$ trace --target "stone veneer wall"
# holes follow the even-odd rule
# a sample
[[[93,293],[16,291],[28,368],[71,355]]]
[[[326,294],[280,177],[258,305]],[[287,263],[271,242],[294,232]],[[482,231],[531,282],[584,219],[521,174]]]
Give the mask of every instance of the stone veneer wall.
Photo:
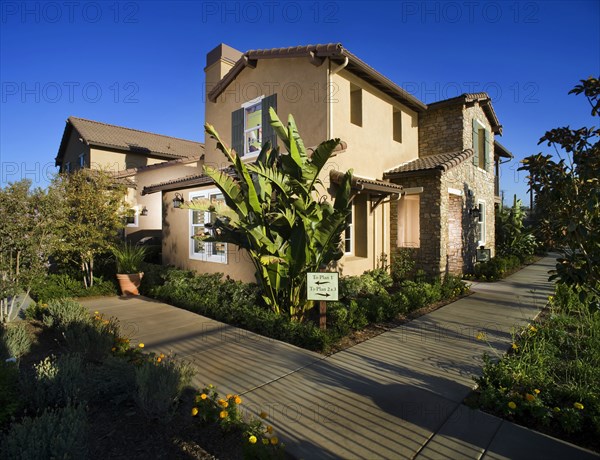
[[[441,203],[440,188],[440,174],[412,174],[393,181],[402,185],[406,188],[417,187],[423,187],[424,191],[420,195],[420,214],[419,218],[420,232],[420,246],[414,250],[416,268],[425,270],[429,274],[436,276],[440,274],[440,260],[441,250],[440,243],[442,239],[440,216]],[[390,209],[391,229],[391,248],[397,248],[398,222],[398,201],[393,201]]]
[[[450,152],[460,151],[464,149],[463,132],[464,123],[462,105],[451,105],[437,109],[433,108],[419,115],[419,157]]]

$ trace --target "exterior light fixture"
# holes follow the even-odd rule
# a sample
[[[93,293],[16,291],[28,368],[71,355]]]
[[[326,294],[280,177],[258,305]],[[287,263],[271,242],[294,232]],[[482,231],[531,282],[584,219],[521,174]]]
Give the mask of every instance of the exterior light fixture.
[[[181,206],[184,202],[183,196],[178,192],[176,192],[173,201],[173,207],[176,208],[180,208]]]
[[[148,211],[146,207],[147,206],[143,206],[140,212],[141,217],[142,216],[146,216],[148,215]]]

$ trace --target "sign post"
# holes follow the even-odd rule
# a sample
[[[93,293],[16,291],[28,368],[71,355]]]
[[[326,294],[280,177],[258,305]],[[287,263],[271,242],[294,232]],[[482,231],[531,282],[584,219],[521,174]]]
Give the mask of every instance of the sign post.
[[[320,322],[320,329],[326,329],[326,301],[336,301],[339,299],[338,292],[338,286],[339,274],[336,272],[311,272],[307,274],[307,300],[319,300]]]

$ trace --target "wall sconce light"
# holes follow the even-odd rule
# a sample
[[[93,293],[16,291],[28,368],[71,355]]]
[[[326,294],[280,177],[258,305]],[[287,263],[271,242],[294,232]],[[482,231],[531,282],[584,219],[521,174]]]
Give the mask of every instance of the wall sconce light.
[[[146,207],[147,206],[143,206],[140,212],[141,217],[142,216],[146,216],[148,215],[148,211]]]
[[[176,192],[173,201],[173,207],[176,208],[180,208],[181,206],[184,202],[183,196],[178,192]]]

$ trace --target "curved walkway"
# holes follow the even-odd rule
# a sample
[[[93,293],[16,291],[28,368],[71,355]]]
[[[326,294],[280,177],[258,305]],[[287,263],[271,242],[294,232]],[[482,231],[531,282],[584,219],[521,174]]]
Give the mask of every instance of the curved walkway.
[[[308,459],[358,458],[474,459],[583,459],[600,457],[591,452],[467,407],[461,403],[474,386],[473,377],[480,374],[483,353],[491,347],[503,354],[511,345],[513,331],[521,329],[539,313],[552,291],[552,284],[547,281],[547,273],[555,259],[547,257],[502,281],[474,285],[474,294],[353,347],[327,357],[267,338],[143,297],[90,299],[81,302],[89,308],[119,318],[124,333],[135,341],[144,342],[148,350],[160,352],[172,351],[197,367],[196,385],[215,384],[221,393],[244,394],[244,407],[255,416],[263,410],[293,457]],[[489,344],[475,339],[478,332],[485,332]]]

